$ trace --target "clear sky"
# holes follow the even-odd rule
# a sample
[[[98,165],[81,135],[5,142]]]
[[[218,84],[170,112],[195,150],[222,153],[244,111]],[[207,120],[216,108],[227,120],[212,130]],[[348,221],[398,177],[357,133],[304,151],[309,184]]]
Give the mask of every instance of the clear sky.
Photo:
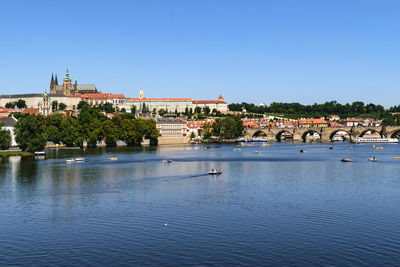
[[[57,73],[61,81],[68,66],[72,80],[78,79],[78,83],[94,83],[102,92],[123,93],[129,97],[136,97],[142,87],[146,97],[192,97],[198,99],[216,99],[221,92],[227,102],[298,102],[306,104],[336,100],[342,103],[360,100],[382,104],[387,107],[400,104],[400,1],[337,0],[333,1],[290,0],[262,1],[251,0],[235,1],[211,0],[109,1],[0,1],[0,94],[39,92],[48,89],[52,72]]]

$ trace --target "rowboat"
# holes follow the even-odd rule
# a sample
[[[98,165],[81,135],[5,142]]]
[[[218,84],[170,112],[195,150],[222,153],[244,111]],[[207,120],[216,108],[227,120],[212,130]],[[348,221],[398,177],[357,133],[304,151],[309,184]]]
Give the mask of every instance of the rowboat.
[[[351,162],[353,161],[349,158],[344,158],[340,161],[345,162]]]
[[[75,160],[73,159],[69,159],[65,161],[67,162],[66,163],[70,164],[75,162]]]
[[[400,157],[393,157],[393,159],[398,160],[400,160]]]
[[[305,149],[301,149],[300,152],[301,153],[303,153],[307,151]]]
[[[369,157],[369,161],[372,162],[376,162],[376,158],[374,157]]]
[[[81,157],[75,158],[75,161],[78,162],[84,162],[85,160],[85,158]]]
[[[114,156],[107,159],[113,161],[119,160],[118,159],[118,158]]]

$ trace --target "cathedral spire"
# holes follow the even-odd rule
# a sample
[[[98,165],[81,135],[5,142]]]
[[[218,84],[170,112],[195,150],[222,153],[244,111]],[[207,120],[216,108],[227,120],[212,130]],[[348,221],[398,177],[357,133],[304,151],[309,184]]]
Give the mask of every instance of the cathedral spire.
[[[58,81],[57,74],[55,76],[55,85],[58,85]]]
[[[71,81],[68,70],[68,67],[66,70],[66,74],[64,80],[65,81]]]

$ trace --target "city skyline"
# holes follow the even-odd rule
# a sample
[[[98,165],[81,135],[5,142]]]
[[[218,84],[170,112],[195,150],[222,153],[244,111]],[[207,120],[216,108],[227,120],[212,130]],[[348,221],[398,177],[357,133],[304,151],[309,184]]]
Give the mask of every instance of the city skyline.
[[[111,4],[105,1],[71,1],[67,3],[20,1],[3,3],[0,21],[4,26],[0,31],[3,37],[0,47],[2,61],[0,65],[2,76],[0,83],[0,94],[41,92],[49,88],[50,73],[57,73],[61,79],[68,67],[72,80],[81,83],[94,83],[102,92],[123,93],[130,97],[136,96],[141,87],[146,93],[146,97],[190,97],[198,99],[216,98],[221,92],[228,103],[237,102],[267,103],[276,102],[298,102],[304,104],[322,103],[326,101],[336,100],[341,103],[360,101],[382,104],[386,107],[398,105],[400,59],[396,49],[400,43],[398,35],[400,24],[396,12],[400,6],[396,1],[383,1],[378,5],[372,1],[362,1],[326,3],[312,1],[277,3],[261,1],[255,1],[250,4],[244,2],[212,1],[193,2],[179,1],[120,1]]]

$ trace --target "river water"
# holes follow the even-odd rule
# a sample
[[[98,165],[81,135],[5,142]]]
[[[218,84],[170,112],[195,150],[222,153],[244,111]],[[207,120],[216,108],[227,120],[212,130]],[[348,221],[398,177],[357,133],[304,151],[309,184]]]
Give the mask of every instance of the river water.
[[[233,145],[212,145],[205,149],[201,145],[132,149],[100,149],[51,151],[48,160],[13,157],[3,160],[0,167],[0,265],[149,265],[200,266],[217,265],[222,266],[253,265],[397,265],[400,260],[400,162],[392,158],[400,155],[400,145],[383,144],[384,149],[373,151],[371,145],[356,145],[354,150],[349,150],[350,144],[334,144],[334,149],[328,149],[329,144],[295,144],[275,143],[268,147],[243,147],[239,150]],[[85,163],[66,164],[66,159],[79,156],[87,158]],[[224,172],[219,177],[206,174],[212,168],[220,168]],[[340,159],[348,156],[353,159],[353,163],[341,163]],[[173,163],[165,164],[161,162],[164,157],[173,158]],[[370,155],[375,155],[378,161],[374,163],[367,160]],[[111,156],[118,156],[118,161],[106,160]],[[298,153],[301,148],[307,149],[306,153]]]

